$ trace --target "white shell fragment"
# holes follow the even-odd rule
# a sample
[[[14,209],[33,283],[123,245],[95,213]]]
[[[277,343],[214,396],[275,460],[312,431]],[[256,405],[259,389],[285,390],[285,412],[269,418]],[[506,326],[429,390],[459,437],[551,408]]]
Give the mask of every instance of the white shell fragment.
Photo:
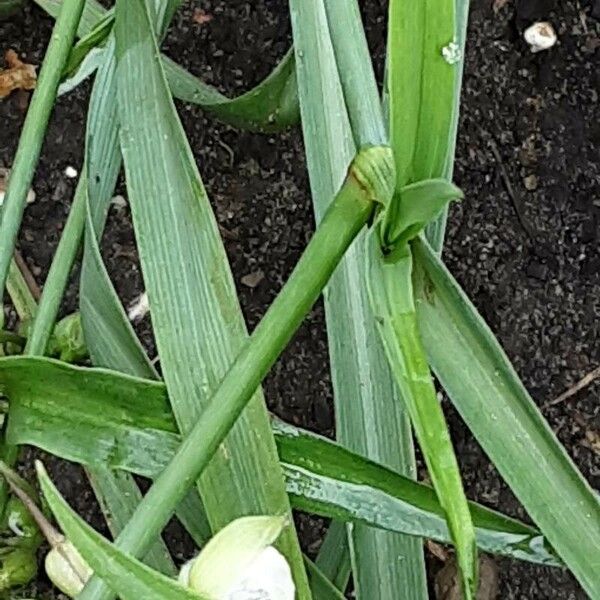
[[[536,53],[550,48],[556,44],[557,40],[557,35],[551,23],[543,21],[535,23],[529,27],[524,32],[524,39],[530,46],[531,52]]]
[[[115,195],[111,200],[111,205],[115,207],[117,210],[121,210],[125,208],[127,205],[127,200],[121,195]]]
[[[452,41],[447,45],[442,48],[442,56],[448,64],[453,65],[459,62],[462,57],[460,47],[456,42]]]
[[[75,179],[78,175],[78,171],[73,167],[69,165],[65,168],[64,172],[65,176],[71,179]]]

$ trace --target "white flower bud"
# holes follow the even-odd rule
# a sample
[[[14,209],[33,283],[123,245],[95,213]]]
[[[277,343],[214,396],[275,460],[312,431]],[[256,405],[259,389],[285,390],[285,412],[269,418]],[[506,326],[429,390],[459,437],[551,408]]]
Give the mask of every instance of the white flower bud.
[[[50,550],[45,559],[45,569],[48,576],[52,583],[66,595],[74,599],[83,589],[93,572],[89,566],[84,560],[74,546],[67,539]]]
[[[245,517],[232,522],[214,536],[198,556],[185,564],[181,570],[179,578],[180,583],[214,600],[295,600],[295,587],[290,568],[285,558],[271,545],[278,537],[286,522],[284,517],[259,517]]]

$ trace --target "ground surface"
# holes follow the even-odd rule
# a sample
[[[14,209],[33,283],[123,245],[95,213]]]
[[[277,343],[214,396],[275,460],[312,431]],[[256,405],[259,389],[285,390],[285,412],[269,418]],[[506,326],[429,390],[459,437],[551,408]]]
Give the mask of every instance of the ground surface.
[[[457,150],[456,179],[467,199],[452,210],[445,255],[447,263],[492,326],[537,402],[542,406],[599,364],[600,256],[597,251],[600,217],[600,127],[598,120],[600,6],[598,0],[554,2],[547,0],[496,1],[497,13],[489,0],[472,1],[460,135]],[[299,130],[271,137],[237,132],[206,117],[195,107],[180,106],[183,119],[220,223],[229,233],[226,244],[249,326],[254,326],[295,263],[313,227]],[[195,0],[178,13],[165,47],[170,55],[202,78],[231,94],[261,80],[289,45],[290,29],[284,0]],[[67,165],[81,166],[84,123],[88,90],[86,86],[60,101],[53,116],[34,185],[38,200],[27,209],[19,246],[34,273],[42,282],[66,216],[74,184],[62,174]],[[317,306],[265,383],[270,407],[287,420],[331,435],[333,423],[322,306]],[[600,483],[598,384],[543,412],[581,469],[597,489]],[[523,511],[455,414],[448,409],[469,497],[522,518]],[[571,577],[560,571],[499,559],[501,599],[573,599],[586,597]],[[141,288],[126,208],[112,213],[112,226],[105,243],[108,263],[123,297],[129,302]],[[52,23],[38,8],[29,6],[21,15],[0,24],[0,51],[13,48],[28,61],[39,65]],[[10,166],[24,115],[17,97],[0,103],[0,166]],[[550,51],[532,56],[519,34],[523,27],[536,18],[549,18],[558,31],[560,43]],[[385,0],[362,2],[380,77],[385,35]],[[91,495],[77,469],[54,466],[69,499],[90,517]],[[314,550],[321,530],[304,519],[301,528],[304,542]],[[242,283],[243,276],[261,271],[265,277],[253,288]],[[200,8],[213,19],[201,26],[192,20],[193,8]],[[41,580],[35,596],[44,598],[48,586]],[[75,297],[70,293],[70,308],[75,308]],[[512,199],[507,192],[507,180],[513,189]]]

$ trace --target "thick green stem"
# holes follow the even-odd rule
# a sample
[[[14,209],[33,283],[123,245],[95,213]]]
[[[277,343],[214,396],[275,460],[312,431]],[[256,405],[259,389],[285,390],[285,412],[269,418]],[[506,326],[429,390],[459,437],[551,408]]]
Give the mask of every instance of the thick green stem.
[[[37,305],[18,267],[11,260],[7,283],[9,293],[21,320],[33,320],[25,348],[25,354],[31,356],[44,355],[51,335],[70,272],[80,244],[85,216],[85,180],[82,176],[79,182],[73,203],[46,281],[39,305]],[[7,465],[12,466],[17,462],[20,448],[6,444],[3,439],[0,449],[0,456]],[[0,515],[6,510],[9,492],[6,482],[3,478],[0,482]],[[9,335],[2,331],[0,337],[10,342]],[[21,340],[20,336],[13,336]],[[32,547],[32,553],[36,548]],[[36,574],[32,572],[31,577]]]
[[[32,356],[44,354],[49,340],[51,336],[70,273],[80,245],[85,221],[85,199],[86,179],[82,174],[77,187],[72,206],[49,271],[26,345],[25,354]]]
[[[85,0],[65,0],[53,31],[29,109],[24,124],[6,193],[2,211],[2,220],[0,226],[0,290],[5,288],[11,260],[26,203],[26,198],[31,185],[49,119],[56,96],[61,74],[73,43]]]
[[[286,284],[249,339],[188,436],[184,440],[173,459],[153,484],[127,525],[117,538],[117,545],[126,552],[138,556],[144,553],[168,521],[175,507],[198,478],[270,368],[289,341],[318,297],[347,248],[372,215],[374,195],[364,169],[357,166],[355,161],[342,188],[330,207]],[[98,586],[104,585],[96,578],[85,587],[81,600],[93,592],[96,599]],[[381,158],[381,148],[372,148],[364,153],[376,153],[375,159]],[[384,161],[388,154],[387,150],[383,149]]]

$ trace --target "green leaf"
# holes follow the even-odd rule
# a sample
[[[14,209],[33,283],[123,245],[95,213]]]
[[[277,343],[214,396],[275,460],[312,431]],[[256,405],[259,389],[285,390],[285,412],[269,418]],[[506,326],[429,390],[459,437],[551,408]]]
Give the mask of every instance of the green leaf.
[[[477,588],[477,551],[473,526],[461,480],[461,476],[442,408],[438,399],[418,328],[411,282],[412,259],[409,251],[398,258],[391,258],[383,255],[378,230],[374,229],[368,239],[368,258],[367,277],[371,304],[388,359],[408,411],[435,490],[447,516],[449,526],[457,551],[457,560],[461,573],[462,586],[464,598],[474,598]]]
[[[8,439],[10,443],[34,445],[63,458],[86,465],[101,465],[150,477],[157,476],[169,462],[181,441],[171,414],[164,384],[100,369],[77,367],[46,358],[7,357],[0,360],[0,386],[9,400]],[[275,433],[279,454],[287,475],[287,489],[297,507],[333,518],[367,524],[383,529],[436,539],[445,542],[450,540],[442,509],[432,488],[415,482],[373,462],[359,456],[324,438],[276,421],[272,425]],[[469,504],[477,530],[477,542],[483,550],[545,564],[559,564],[537,530],[474,503]]]
[[[72,49],[62,73],[62,79],[67,78],[73,75],[80,66],[88,54],[94,49],[102,45],[106,40],[111,31],[114,21],[114,15],[112,11],[108,11],[100,20],[91,31],[79,40]]]
[[[314,563],[305,557],[305,564],[309,581],[311,587],[311,591],[315,600],[344,600],[345,596],[340,592]],[[343,530],[344,536],[345,534],[345,530]]]
[[[384,246],[393,252],[407,253],[407,243],[422,231],[428,223],[432,221],[449,202],[463,198],[463,193],[458,187],[444,179],[439,178],[425,180],[405,186],[396,193],[389,207],[384,213],[381,228],[381,235]]]
[[[398,187],[432,177],[443,177],[450,180],[452,176],[458,117],[468,10],[468,0],[437,0],[429,2],[409,3],[398,0],[391,0],[389,7],[386,77],[384,98],[390,119],[390,136],[396,159]],[[443,243],[447,209],[443,209],[439,218],[428,226],[428,235],[439,253]],[[444,60],[442,50],[451,43],[456,43],[458,60],[451,65]]]
[[[399,397],[377,333],[364,282],[364,231],[350,248],[329,283],[324,296],[338,440],[348,448],[409,476],[416,474],[410,424]],[[335,53],[329,34],[327,15],[320,2],[297,0],[290,3],[297,62],[298,83],[304,139],[314,209],[317,221],[321,220],[356,151]],[[350,533],[356,553],[353,568],[357,593],[364,589],[365,599],[393,598],[399,589],[405,590],[405,598],[420,599],[427,594],[422,544],[419,540],[356,524]],[[318,561],[329,558],[338,565],[348,553],[348,544],[337,544],[333,549],[326,546]],[[348,94],[354,93],[351,83],[347,81]],[[369,136],[369,126],[365,124],[365,136]],[[365,76],[370,77],[369,64]]]
[[[280,130],[298,123],[299,114],[293,49],[289,50],[269,76],[251,90],[231,99],[225,96],[213,87],[206,84],[166,57],[162,59],[168,84],[173,95],[178,99],[195,104],[228,124],[245,129],[268,132]]]
[[[50,480],[42,464],[38,462],[37,469],[41,487],[47,502],[67,538],[71,541],[96,574],[103,578],[112,589],[124,600],[138,600],[142,597],[146,600],[163,600],[167,598],[174,600],[198,600],[203,597],[183,587],[173,580],[151,569],[137,560],[121,552],[117,548],[95,531],[73,512]]]
[[[121,471],[115,471],[103,464],[97,464],[86,471],[90,482],[112,535],[117,535],[127,523],[133,511],[142,498],[141,492],[131,474]],[[150,549],[144,558],[144,563],[166,575],[174,575],[176,570],[168,549],[162,539],[159,539]]]
[[[345,523],[338,521],[333,521],[328,529],[320,549],[315,563],[325,577],[329,580],[340,590],[345,591],[348,585],[351,573],[351,562],[350,553],[347,541],[347,532]]]
[[[142,0],[117,3],[115,30],[117,45],[117,90],[121,142],[134,225],[163,373],[180,430],[188,433],[246,339],[245,328],[225,252],[213,213],[169,92],[147,8]],[[217,530],[238,516],[250,513],[269,514],[288,514],[290,510],[262,395],[258,391],[203,474],[199,490],[211,525]],[[287,526],[277,543],[293,570],[300,598],[308,594],[301,555],[294,529]],[[156,91],[150,97],[145,91],[149,89]]]
[[[115,45],[114,36],[110,36],[104,54],[104,61],[98,72],[91,96],[86,135],[86,160],[88,187],[85,238],[80,287],[80,308],[84,335],[92,361],[97,366],[105,366],[136,375],[154,378],[156,373],[134,331],[113,286],[101,256],[99,245],[122,161],[118,140],[118,128],[116,98],[117,91]]]
[[[429,2],[409,3],[399,0],[390,0],[389,14],[388,45],[386,83],[391,142],[396,159],[398,189],[408,184],[443,175],[453,134],[452,122],[456,99],[455,81],[459,72],[458,63],[450,64],[443,58],[443,49],[455,40],[455,0],[434,0]]]
[[[412,245],[415,262],[414,282],[420,331],[432,367],[466,424],[526,510],[591,597],[600,597],[600,571],[597,566],[600,553],[600,504],[597,496],[570,459],[527,392],[491,331],[443,264],[423,241],[418,240]]]
[[[14,258],[10,262],[9,270],[6,283],[7,290],[18,317],[22,324],[28,326],[33,319],[37,310],[37,303],[31,292],[27,283],[24,278],[22,273]],[[0,315],[0,321],[3,321],[5,315]]]
[[[268,131],[278,131],[298,122],[299,113],[294,58],[293,51],[290,50],[267,78],[251,90],[231,99],[222,94],[215,88],[204,83],[164,55],[161,57],[171,92],[178,99],[195,104],[229,124],[252,130]],[[94,0],[87,0],[81,26],[77,34],[84,36],[89,35],[108,12]],[[35,0],[38,4],[52,16],[56,18],[60,5],[60,0]],[[66,87],[65,91],[70,90],[85,77],[89,75],[97,59],[94,60],[88,69]]]

